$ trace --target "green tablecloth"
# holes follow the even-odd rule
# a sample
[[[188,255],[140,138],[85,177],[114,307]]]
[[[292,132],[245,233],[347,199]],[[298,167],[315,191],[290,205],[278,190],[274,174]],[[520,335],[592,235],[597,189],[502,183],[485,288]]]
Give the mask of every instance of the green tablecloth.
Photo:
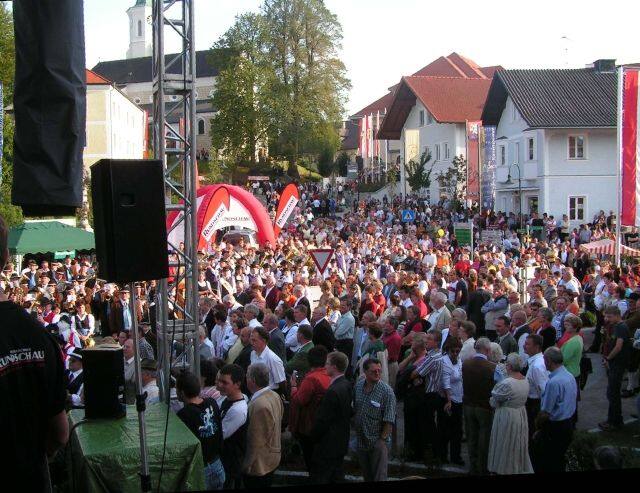
[[[134,406],[127,406],[127,417],[121,419],[88,421],[76,427],[71,438],[73,465],[68,465],[74,477],[70,485],[75,491],[102,492],[140,492],[140,451],[139,444],[138,417]],[[161,487],[161,491],[178,491],[203,490],[205,486],[203,460],[199,441],[174,413],[169,411],[167,443]],[[165,423],[167,408],[165,404],[153,404],[148,407],[145,414],[147,445],[152,486],[152,491],[157,491],[158,481],[162,458]],[[71,427],[84,418],[84,410],[71,410],[69,418]]]

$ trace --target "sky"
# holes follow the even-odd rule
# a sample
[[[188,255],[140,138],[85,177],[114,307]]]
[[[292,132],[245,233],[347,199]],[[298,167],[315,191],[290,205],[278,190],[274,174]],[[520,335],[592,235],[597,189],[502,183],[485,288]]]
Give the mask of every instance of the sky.
[[[600,58],[614,58],[620,63],[640,63],[640,30],[636,27],[640,11],[640,2],[624,0],[609,0],[605,3],[588,0],[539,0],[535,2],[517,2],[513,0],[493,0],[485,2],[468,0],[431,1],[425,0],[325,0],[326,5],[337,17],[342,26],[344,36],[341,56],[352,84],[346,110],[351,115],[386,94],[389,87],[397,83],[402,76],[410,75],[440,56],[455,52],[483,66],[501,65],[505,68],[580,68]],[[125,11],[134,4],[134,0],[85,0],[85,29],[87,66],[91,69],[97,62],[124,58],[128,47],[128,18]],[[196,50],[209,48],[233,23],[236,15],[249,11],[258,12],[262,0],[195,0]]]

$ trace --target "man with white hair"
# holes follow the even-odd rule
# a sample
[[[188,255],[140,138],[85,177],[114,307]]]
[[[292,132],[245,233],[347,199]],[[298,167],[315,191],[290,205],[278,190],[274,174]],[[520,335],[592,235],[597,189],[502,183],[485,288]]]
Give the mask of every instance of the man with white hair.
[[[448,327],[451,319],[451,313],[447,307],[445,306],[448,298],[443,292],[437,292],[432,295],[431,302],[433,309],[427,320],[431,324],[430,328],[441,331]]]
[[[206,334],[206,329],[204,326],[200,325],[198,329],[199,341],[199,350],[198,348],[199,357],[204,359],[209,360],[213,359],[214,355],[214,348],[213,344]]]
[[[258,306],[252,303],[249,304],[244,307],[244,315],[247,322],[247,326],[252,329],[262,325],[257,318],[260,312],[260,310]]]
[[[573,436],[573,422],[572,418],[576,410],[577,392],[576,380],[563,365],[563,356],[561,350],[554,346],[544,351],[544,362],[549,374],[549,379],[543,391],[540,409],[536,422],[536,432],[534,438],[533,466],[536,473],[565,472],[566,468],[566,459],[565,455]]]
[[[477,353],[473,357],[464,361],[462,365],[463,397],[463,408],[470,460],[470,474],[487,474],[488,449],[490,440],[492,422],[492,411],[489,401],[494,384],[494,376],[496,364],[488,360],[491,350],[491,341],[485,337],[477,339],[474,346]]]
[[[310,303],[305,294],[305,288],[302,284],[297,284],[293,290],[293,294],[296,298],[296,302],[294,304],[294,309],[300,305],[304,305],[307,309],[306,314],[311,314],[311,308]]]
[[[263,290],[263,295],[265,299],[265,306],[273,312],[278,304],[279,299],[280,291],[276,286],[276,279],[273,273],[271,273],[266,276],[265,286]]]
[[[570,291],[576,294],[576,295],[580,293],[580,288],[578,280],[574,276],[573,269],[570,267],[566,267],[562,273],[561,279],[558,283],[558,287],[563,286],[565,287],[565,290]]]

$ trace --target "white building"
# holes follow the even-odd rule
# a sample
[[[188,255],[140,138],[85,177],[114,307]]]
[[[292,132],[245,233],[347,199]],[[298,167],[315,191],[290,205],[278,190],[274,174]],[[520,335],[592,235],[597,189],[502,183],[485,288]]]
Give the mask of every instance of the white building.
[[[400,83],[391,106],[379,132],[379,137],[391,140],[400,139],[400,193],[411,193],[411,189],[407,182],[406,163],[418,160],[425,151],[431,155],[431,161],[427,165],[427,170],[433,165],[430,188],[423,191],[430,202],[435,203],[444,196],[436,177],[447,170],[456,156],[466,157],[466,121],[479,121],[484,102],[492,80],[485,75],[476,78],[458,77],[426,76],[404,77]]]
[[[91,70],[114,83],[118,89],[134,103],[148,113],[150,125],[152,120],[153,108],[152,63],[151,53],[152,45],[152,32],[150,19],[151,11],[151,0],[136,0],[136,4],[127,10],[129,18],[129,48],[125,59],[100,62]],[[210,50],[196,51],[196,150],[209,152],[211,146],[210,129],[210,122],[215,113],[211,103],[216,83],[217,69],[209,63]],[[175,64],[168,72],[178,73],[181,68]],[[177,129],[180,121],[176,118],[171,124]],[[176,55],[166,55],[166,64]],[[174,96],[175,101],[179,98]]]
[[[551,215],[560,220],[566,213],[573,228],[590,221],[601,210],[608,212],[616,209],[616,187],[617,146],[616,125],[617,103],[617,79],[614,60],[598,60],[592,68],[556,70],[510,70],[497,72],[494,76],[482,116],[483,124],[496,126],[496,210],[518,214],[521,209],[526,216],[534,211]]]
[[[152,0],[136,0],[135,5],[126,10],[129,17],[129,28],[130,44],[125,58],[138,58],[152,55]]]

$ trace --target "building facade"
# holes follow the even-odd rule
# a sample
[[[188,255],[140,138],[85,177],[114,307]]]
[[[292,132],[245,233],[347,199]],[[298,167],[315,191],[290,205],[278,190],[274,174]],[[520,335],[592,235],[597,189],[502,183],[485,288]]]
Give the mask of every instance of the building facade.
[[[513,70],[501,71],[494,76],[482,117],[484,125],[496,125],[496,210],[530,216],[531,212],[548,213],[558,220],[567,214],[572,228],[591,221],[599,211],[615,211],[617,196],[616,191],[617,142],[616,125],[617,103],[617,78],[615,72],[615,64],[613,60],[596,62],[593,68],[564,70]]]
[[[153,102],[152,63],[151,51],[152,47],[152,32],[150,20],[151,10],[151,0],[137,0],[134,6],[127,10],[129,21],[129,48],[125,59],[100,62],[92,68],[92,71],[110,81],[131,101],[148,114],[148,124],[152,126]],[[210,123],[215,113],[211,101],[216,85],[217,69],[210,64],[209,59],[210,50],[196,51],[196,147],[199,156],[207,156],[211,146]],[[177,129],[181,122],[177,119],[169,123]],[[177,73],[180,68],[176,65],[168,71]],[[167,64],[174,55],[167,55],[165,59]],[[178,101],[178,96],[173,96],[174,101]]]

